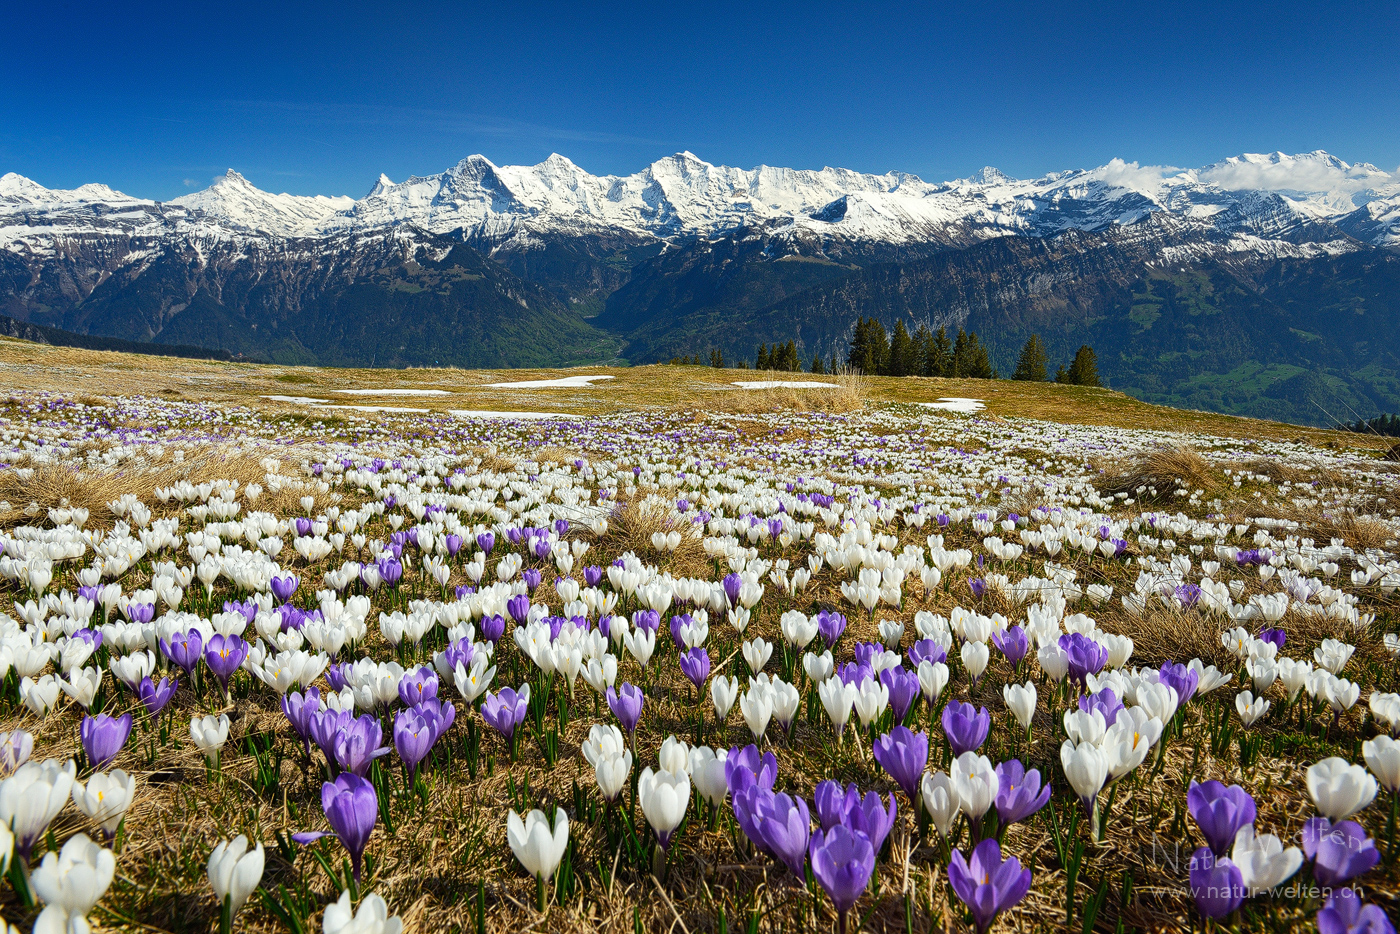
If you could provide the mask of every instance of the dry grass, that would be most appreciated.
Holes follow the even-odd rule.
[[[1101,491],[1110,495],[1124,493],[1142,501],[1165,501],[1171,499],[1178,488],[1211,492],[1219,489],[1223,486],[1218,471],[1192,447],[1181,445],[1158,448],[1148,452],[1135,461],[1128,464],[1109,462],[1098,465],[1102,473],[1097,485]]]
[[[611,555],[630,551],[677,576],[707,576],[712,569],[711,562],[702,548],[701,539],[691,524],[677,521],[672,511],[662,502],[641,497],[617,505],[609,519],[607,533],[595,540],[595,545]],[[675,531],[681,532],[681,544],[675,551],[659,551],[653,546],[652,535],[658,532],[669,533]]]
[[[813,412],[843,414],[862,410],[867,403],[870,393],[870,383],[867,377],[851,371],[843,371],[835,377],[834,389],[804,388],[775,386],[744,390],[737,389],[727,392],[713,400],[713,408],[719,411],[736,414],[750,414],[780,411]],[[755,374],[757,381],[781,381],[788,377],[792,381],[826,381],[824,377],[804,378],[802,373],[761,372]]]

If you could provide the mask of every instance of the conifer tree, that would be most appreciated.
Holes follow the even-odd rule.
[[[1094,348],[1085,343],[1074,355],[1074,359],[1070,364],[1070,370],[1065,371],[1063,382],[1077,386],[1094,386],[1103,385],[1099,380],[1099,355],[1092,352]]]
[[[772,363],[770,354],[766,344],[760,344],[757,350],[755,365],[755,370],[767,370],[772,368]]]
[[[945,377],[952,375],[952,365],[953,349],[948,337],[945,327],[940,326],[936,334],[928,342],[924,367],[924,374],[928,376]]]
[[[909,334],[902,319],[896,322],[891,341],[886,374],[892,376],[900,376],[917,375],[921,369],[918,360],[917,346]]]
[[[1024,346],[1012,377],[1013,380],[1028,381],[1044,381],[1046,377],[1046,354],[1042,343],[1037,335],[1032,334]]]
[[[814,351],[809,370],[811,374],[824,374],[826,372],[823,359],[819,352]]]
[[[725,364],[723,354],[721,349],[712,349],[710,353],[710,366],[714,368],[724,368]]]

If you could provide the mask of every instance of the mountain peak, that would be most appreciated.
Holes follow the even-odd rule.
[[[989,185],[994,184],[1001,184],[1014,180],[993,166],[987,165],[971,175],[968,180],[975,184]]]

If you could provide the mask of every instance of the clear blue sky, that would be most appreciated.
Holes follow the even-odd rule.
[[[988,163],[1020,177],[1103,163],[1115,156],[1145,164],[1199,165],[1242,152],[1327,150],[1349,161],[1370,161],[1391,172],[1400,164],[1400,17],[1392,0],[1338,10],[1329,3],[1058,3],[927,5],[651,3],[639,5],[306,4],[284,0],[274,4],[14,4],[0,39],[0,172],[17,171],[53,188],[100,180],[135,195],[165,199],[203,186],[230,166],[270,191],[363,195],[382,171],[394,179],[436,172],[477,151],[499,164],[534,163],[556,150],[594,173],[628,173],[663,155],[687,148],[711,162],[912,171],[932,181],[963,176]]]

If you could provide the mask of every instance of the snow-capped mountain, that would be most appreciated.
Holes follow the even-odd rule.
[[[715,236],[745,225],[849,241],[964,245],[999,235],[1044,235],[1130,224],[1155,211],[1166,211],[1224,232],[1290,241],[1358,238],[1377,247],[1394,244],[1393,224],[1376,221],[1386,211],[1366,206],[1400,196],[1400,178],[1365,163],[1349,164],[1325,152],[1239,156],[1197,169],[1183,170],[1113,161],[1103,166],[1019,181],[989,166],[967,178],[933,184],[908,173],[865,174],[843,169],[801,170],[764,166],[748,169],[714,165],[686,151],[659,160],[630,176],[592,175],[557,153],[535,166],[499,166],[476,154],[443,172],[395,182],[382,175],[362,199],[262,192],[233,169],[209,188],[162,204],[128,196],[99,184],[66,191],[50,190],[13,173],[0,178],[0,214],[6,227],[75,229],[119,225],[129,230],[213,225],[229,232],[288,238],[322,237],[407,224],[438,234],[456,233],[507,248],[527,248],[541,236],[622,235],[647,240]],[[6,239],[22,236],[11,228]]]

